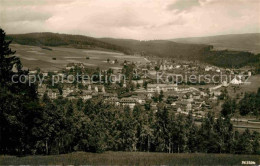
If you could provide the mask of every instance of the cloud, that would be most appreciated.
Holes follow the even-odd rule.
[[[6,7],[15,7],[20,6],[18,7],[33,6],[43,6],[62,4],[71,3],[74,1],[72,0],[0,0],[0,3]]]
[[[44,21],[51,17],[51,14],[49,13],[38,11],[33,9],[27,10],[27,8],[20,8],[20,7],[15,9],[15,13],[13,8],[6,9],[5,12],[1,12],[2,18],[2,20],[0,21],[7,22],[13,22],[30,21]],[[20,14],[17,14],[18,13]]]
[[[260,6],[260,1],[256,0],[163,0],[72,0],[36,0],[0,0],[0,26],[5,29],[8,33],[20,33],[48,31],[52,32],[76,34],[80,34],[98,37],[132,38],[137,39],[165,39],[182,37],[201,36],[216,35],[230,33],[241,33],[260,32],[260,23],[259,16]]]
[[[170,10],[178,10],[182,11],[183,10],[187,10],[195,6],[200,6],[199,0],[177,0],[177,1],[172,4],[171,4],[167,7],[169,11]]]

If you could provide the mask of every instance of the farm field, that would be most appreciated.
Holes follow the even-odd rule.
[[[251,83],[249,84],[244,84],[237,86],[238,85],[234,86],[229,86],[227,90],[228,90],[229,95],[233,97],[236,97],[237,94],[254,92],[255,94],[257,91],[259,87],[260,89],[260,76],[259,74],[257,75],[253,75],[246,81]]]
[[[59,155],[41,156],[28,156],[24,157],[6,156],[0,156],[0,165],[241,165],[243,161],[248,161],[253,162],[257,165],[260,164],[260,155],[243,155],[221,154],[176,154],[160,153],[138,152],[108,152],[97,154],[98,153],[75,152],[75,153]]]
[[[38,67],[43,71],[52,71],[59,70],[66,67],[67,63],[82,63],[86,66],[96,68],[98,67],[102,69],[107,69],[111,67],[119,67],[125,60],[135,62],[146,63],[147,61],[146,59],[140,56],[125,55],[122,53],[109,51],[99,50],[75,49],[76,48],[53,47],[47,47],[53,50],[44,49],[40,47],[15,44],[11,44],[11,48],[16,51],[15,56],[21,57],[20,58],[24,67],[28,68],[32,70]],[[120,64],[111,64],[107,63],[107,59],[113,60],[117,59]],[[86,59],[87,56],[90,59]],[[52,59],[56,57],[56,60]]]

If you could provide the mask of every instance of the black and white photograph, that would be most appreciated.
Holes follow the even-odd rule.
[[[21,166],[104,165],[113,166],[126,165],[151,166],[194,165],[260,165],[260,0],[0,0],[0,166]]]

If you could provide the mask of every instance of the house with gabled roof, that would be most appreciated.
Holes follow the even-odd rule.
[[[127,106],[132,109],[133,109],[137,102],[136,99],[129,97],[124,97],[126,98],[121,98],[119,102],[121,106],[122,105],[123,107]]]

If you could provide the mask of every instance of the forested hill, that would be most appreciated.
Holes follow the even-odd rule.
[[[181,43],[181,40],[179,41],[180,43],[171,41],[161,40],[142,41],[125,39],[100,38],[102,41],[120,46],[131,49],[135,52],[139,52],[143,53],[148,56],[153,55],[161,57],[169,57],[186,60],[198,60],[214,65],[222,67],[233,67],[238,68],[242,67],[246,65],[255,65],[259,64],[260,60],[260,54],[257,55],[251,52],[247,51],[235,51],[231,49],[223,49],[219,50],[213,49],[215,45],[210,45],[211,43],[200,44],[198,43]],[[228,43],[228,36],[226,41],[223,40],[223,43]],[[256,41],[255,37],[250,41]],[[218,41],[222,42],[222,40]],[[232,39],[235,40],[235,38]]]
[[[200,44],[188,44],[178,43],[170,41],[164,40],[156,40],[144,41],[125,39],[120,39],[106,38],[102,38],[99,40],[109,43],[128,48],[135,52],[141,53],[146,55],[149,56],[170,57],[175,58],[186,60],[200,60],[202,57],[204,49],[210,46]]]
[[[13,40],[13,43],[15,43],[23,45],[44,46],[50,46],[54,47],[59,46],[63,46],[75,48],[86,49],[93,49],[100,48],[127,53],[129,53],[130,52],[126,49],[119,46],[108,43],[103,42],[92,37],[85,36],[81,35],[73,35],[63,34],[44,32],[46,33],[38,33],[18,34],[12,34],[7,36],[7,40]]]
[[[201,44],[181,43],[165,40],[156,40],[144,41],[128,39],[99,38],[96,38],[79,35],[72,35],[53,33],[30,33],[28,34],[24,34],[8,35],[6,40],[13,40],[13,44],[14,43],[25,45],[42,46],[61,46],[86,49],[106,49],[125,53],[126,54],[134,54],[136,53],[147,56],[152,56],[172,58],[180,59],[185,60],[198,60],[218,66],[227,67],[241,67],[249,64],[250,63],[259,63],[259,55],[257,56],[252,53],[248,52],[240,51],[228,51],[230,50],[220,51],[212,50],[213,46],[205,44]],[[226,37],[226,42],[224,38],[217,40],[221,43],[228,43],[230,40],[230,38]],[[249,41],[255,41],[254,37],[252,40],[246,40]],[[232,40],[235,40],[234,36]],[[181,42],[183,40],[177,40]]]
[[[169,57],[178,58],[186,60],[193,59],[199,59],[201,55],[201,51],[208,46],[204,45],[192,44],[183,44],[170,41],[159,40],[145,41],[134,40],[126,39],[96,38],[79,35],[72,35],[53,33],[31,33],[27,34],[22,34],[8,35],[7,38],[8,40],[12,39],[14,43],[25,45],[44,46],[63,46],[77,48],[89,49],[102,48],[117,51],[123,52],[127,54],[141,53],[144,55],[150,56]]]
[[[221,35],[217,36],[199,37],[185,38],[173,39],[170,41],[180,42],[180,43],[204,44],[213,45],[215,49],[219,49],[223,50],[224,49],[240,51],[247,51],[255,53],[260,53],[260,33],[250,33],[248,34],[237,34]]]

